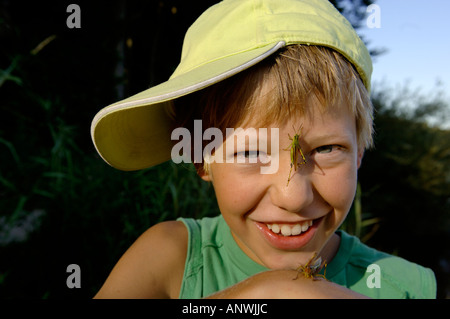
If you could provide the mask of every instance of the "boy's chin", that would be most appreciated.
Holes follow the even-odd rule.
[[[278,254],[272,257],[266,256],[260,260],[264,263],[264,266],[272,270],[294,270],[298,269],[301,265],[305,265],[313,256],[315,252],[305,251],[299,252],[291,252],[282,254]]]
[[[329,263],[333,258],[339,248],[340,240],[339,236],[334,233],[334,231],[329,234],[327,233],[316,234],[315,240],[301,250],[295,251],[284,251],[276,250],[271,253],[266,252],[260,259],[264,266],[273,270],[295,270],[311,261],[315,254],[325,260]]]

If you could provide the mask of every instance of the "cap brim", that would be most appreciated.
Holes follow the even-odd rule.
[[[96,148],[101,157],[109,164],[118,169],[126,171],[137,170],[154,166],[170,159],[172,142],[170,138],[173,121],[169,105],[175,99],[210,86],[234,75],[256,64],[286,45],[285,41],[280,41],[256,48],[251,48],[247,50],[206,63],[156,86],[102,109],[94,118],[91,127],[91,134]]]

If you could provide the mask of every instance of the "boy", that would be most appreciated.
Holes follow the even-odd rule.
[[[374,250],[362,244],[355,238],[337,230],[347,215],[356,192],[357,174],[364,150],[372,144],[372,107],[369,99],[371,63],[367,50],[348,22],[325,0],[226,0],[207,10],[186,33],[180,65],[168,81],[101,110],[93,120],[92,134],[97,150],[110,165],[123,170],[142,169],[168,160],[173,152],[176,128],[187,130],[196,140],[194,120],[201,119],[202,128],[218,130],[212,148],[204,134],[202,143],[182,148],[183,158],[191,157],[201,178],[213,184],[222,216],[199,220],[183,219],[161,223],[150,228],[130,248],[119,261],[96,297],[101,298],[200,298],[204,297],[237,298],[434,298],[436,289],[434,275],[429,269]],[[327,261],[326,280],[316,275],[321,261]],[[369,277],[374,266],[379,273]],[[263,170],[273,165],[274,170]]]

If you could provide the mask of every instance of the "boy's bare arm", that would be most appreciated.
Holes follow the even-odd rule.
[[[95,298],[178,298],[179,291],[184,270],[187,246],[187,228],[180,222],[165,222],[152,227],[143,234],[139,238],[127,251],[118,262]],[[299,275],[295,281],[297,274],[296,270],[272,270],[255,275],[209,297],[226,299],[239,298],[249,299],[292,298],[364,298],[366,297],[339,285],[320,279],[314,281]]]
[[[184,269],[187,247],[187,229],[181,222],[173,221],[171,222],[163,222],[152,227],[142,234],[120,259],[116,265],[95,298],[178,298],[179,291]]]
[[[208,297],[214,299],[232,299],[236,298],[243,299],[333,299],[343,298],[345,299],[362,298],[367,298],[366,296],[359,294],[339,285],[320,278],[315,280],[301,276],[294,280],[297,274],[296,270],[272,270],[257,274],[230,287],[222,291],[216,293]]]

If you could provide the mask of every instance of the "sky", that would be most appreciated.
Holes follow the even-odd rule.
[[[371,29],[366,22],[358,31],[368,42],[369,49],[387,49],[385,53],[374,58],[374,71],[372,77],[372,81],[374,89],[381,84],[395,87],[407,84],[410,88],[425,94],[436,91],[436,83],[441,82],[440,89],[446,91],[446,96],[450,96],[450,0],[374,0],[379,10],[379,21],[374,20],[375,9],[369,12],[367,21],[373,25]],[[379,22],[378,26],[375,22]]]

